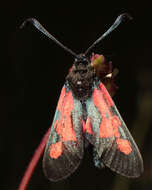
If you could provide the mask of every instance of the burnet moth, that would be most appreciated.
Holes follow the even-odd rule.
[[[29,22],[67,52],[71,54],[74,58],[74,62],[66,78],[65,84],[62,89],[51,128],[48,140],[46,144],[43,160],[43,167],[46,177],[51,181],[56,181],[64,179],[71,175],[78,167],[83,157],[85,147],[89,144],[91,144],[93,148],[93,158],[96,167],[100,168],[107,167],[121,175],[134,178],[140,176],[143,171],[143,161],[137,146],[132,137],[120,115],[110,95],[108,91],[108,85],[105,87],[108,76],[112,81],[114,73],[110,68],[111,62],[106,63],[103,55],[91,54],[91,50],[119,25],[123,21],[131,17],[126,13],[119,16],[111,27],[98,39],[83,53],[78,55],[61,43],[48,32],[36,19],[32,18],[27,19],[21,26],[22,29],[28,21]]]

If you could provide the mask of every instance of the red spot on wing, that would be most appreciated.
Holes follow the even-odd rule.
[[[121,123],[119,119],[115,114],[114,116],[112,116],[110,120],[111,120],[111,124],[114,131],[114,133],[115,137],[120,138],[119,125],[120,127]]]
[[[89,134],[93,134],[93,132],[91,126],[91,121],[89,117],[88,116],[86,123],[86,125],[84,121],[82,121],[83,125],[83,132],[87,132]]]
[[[64,98],[64,99],[61,104],[59,103],[57,107],[57,108],[61,115],[59,120],[57,120],[55,124],[55,128],[62,141],[77,141],[75,132],[73,128],[72,114],[72,111],[74,107],[74,103],[72,94],[69,90],[69,92],[67,92]]]
[[[131,145],[129,141],[125,139],[121,139],[120,136],[119,127],[121,126],[121,122],[118,116],[112,114],[109,108],[112,102],[110,103],[111,100],[110,100],[108,105],[104,98],[104,96],[109,96],[109,94],[107,95],[104,94],[104,91],[101,91],[95,88],[93,94],[93,101],[95,105],[99,110],[101,114],[102,118],[102,119],[99,130],[99,137],[102,138],[108,138],[115,137],[116,139],[117,148],[122,152],[127,155],[131,153],[132,150]]]
[[[99,129],[99,134],[100,138],[109,138],[114,136],[114,131],[112,127],[111,123],[109,119],[105,119],[107,118],[104,116],[102,118],[102,122]]]
[[[58,119],[55,121],[54,128],[59,136],[60,137],[60,141],[54,144],[50,145],[50,157],[53,158],[57,158],[62,155],[63,150],[62,149],[62,143],[66,141],[77,141],[76,135],[74,130],[73,127],[72,115],[72,111],[74,107],[74,102],[72,94],[69,90],[69,92],[66,92],[66,89],[67,88],[63,87],[59,100],[57,108],[57,110],[60,114]]]
[[[122,152],[127,155],[131,153],[132,151],[131,145],[129,141],[125,139],[117,139],[116,142],[118,146],[117,148]]]
[[[63,150],[62,149],[62,142],[61,141],[54,144],[50,145],[50,157],[56,159],[61,155]]]
[[[62,105],[62,104],[64,100],[64,98],[66,94],[66,89],[67,88],[63,87],[60,95],[57,107],[57,109],[63,106]]]
[[[103,93],[104,98],[106,102],[108,105],[109,106],[113,106],[114,104],[113,100],[112,99],[107,90],[101,82],[99,85],[99,87]]]
[[[93,94],[93,100],[95,105],[99,110],[101,114],[102,118],[102,121],[100,125],[99,132],[99,136],[102,138],[109,138],[114,136],[119,137],[120,137],[119,128],[119,126],[121,123],[119,119],[116,115],[114,116],[112,116],[108,106],[107,105],[101,92],[95,88]]]

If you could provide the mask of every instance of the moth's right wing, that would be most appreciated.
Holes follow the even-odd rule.
[[[61,180],[67,177],[77,169],[83,156],[84,144],[83,145],[82,116],[82,106],[79,100],[75,99],[73,95],[71,90],[65,86],[62,89],[61,93],[54,118],[49,138],[46,147],[44,154],[43,161],[43,166],[44,172],[47,178],[52,181],[56,181]]]

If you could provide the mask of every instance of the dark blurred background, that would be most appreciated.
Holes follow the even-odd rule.
[[[103,54],[113,61],[113,65],[119,69],[119,74],[117,78],[117,84],[120,88],[114,98],[117,106],[128,127],[131,131],[141,151],[144,161],[145,170],[142,176],[137,179],[127,179],[116,174],[108,169],[99,170],[94,167],[90,150],[86,151],[84,159],[78,170],[69,178],[63,182],[55,183],[49,182],[45,177],[42,170],[42,161],[41,159],[28,186],[28,190],[37,189],[53,190],[64,189],[69,190],[73,189],[131,190],[135,190],[152,189],[152,92],[152,34],[151,25],[152,15],[152,6],[146,1],[122,1],[122,3],[115,1],[88,1],[84,2],[72,1],[70,3],[66,1],[24,1],[16,0],[1,2],[1,48],[0,87],[1,91],[0,96],[0,148],[1,156],[0,179],[0,189],[9,190],[16,190],[27,165],[31,158],[35,149],[51,123],[53,118],[61,88],[64,83],[67,73],[73,62],[73,58],[35,29],[31,24],[24,29],[20,31],[19,26],[26,18],[33,17],[38,19],[48,31],[63,43],[77,53],[80,53],[87,49],[100,35],[108,29],[119,14],[126,12],[130,13],[134,19],[130,22],[124,23],[101,43],[96,48],[95,53]]]

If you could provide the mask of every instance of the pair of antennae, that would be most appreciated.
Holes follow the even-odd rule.
[[[77,57],[77,54],[67,47],[65,46],[60,42],[45,29],[37,20],[33,18],[28,18],[30,19],[25,20],[20,27],[21,28],[25,27],[26,23],[30,23],[40,31],[53,41],[59,46],[64,49],[64,50],[72,55],[72,56]],[[90,51],[100,42],[115,29],[120,25],[123,21],[132,19],[132,18],[129,14],[125,13],[117,17],[117,18],[112,26],[99,38],[86,50],[84,54],[87,56],[88,54],[89,56]]]

